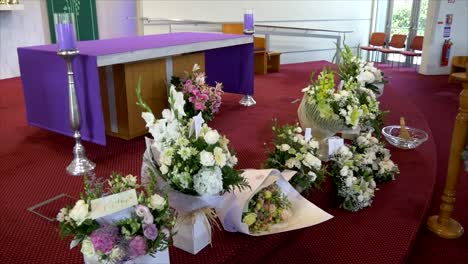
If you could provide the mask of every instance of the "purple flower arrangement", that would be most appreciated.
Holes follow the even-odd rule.
[[[213,119],[215,114],[218,112],[221,105],[223,91],[223,87],[222,83],[217,83],[214,87],[206,83],[206,77],[205,73],[200,71],[199,65],[195,64],[191,73],[186,72],[186,76],[182,78],[173,76],[171,82],[175,86],[177,91],[181,91],[183,94],[186,102],[184,111],[187,115],[187,118],[191,118],[201,112],[204,119],[208,121]]]
[[[131,260],[137,261],[139,257],[147,255],[153,256],[159,251],[166,250],[172,238],[172,228],[175,222],[173,210],[169,208],[168,200],[149,190],[142,190],[138,195],[138,204],[125,214],[118,217],[119,219],[110,224],[99,219],[92,219],[90,205],[92,200],[99,198],[104,191],[101,185],[94,185],[85,178],[85,186],[86,192],[73,208],[69,207],[61,209],[57,217],[60,224],[61,237],[74,236],[74,241],[71,245],[81,244],[81,251],[86,259],[94,263],[96,260],[102,263],[124,263]],[[107,190],[111,195],[130,190],[141,188],[136,183],[135,177],[131,175],[123,176],[114,173],[108,182],[109,186]]]

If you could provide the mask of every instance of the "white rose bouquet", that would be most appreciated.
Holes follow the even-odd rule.
[[[92,219],[92,213],[90,205],[92,201],[101,197],[105,191],[110,195],[140,188],[136,181],[136,177],[131,175],[124,176],[114,172],[108,181],[108,185],[106,189],[100,184],[92,184],[85,175],[85,192],[73,207],[66,207],[61,209],[57,216],[60,228],[60,237],[74,236],[71,247],[81,244],[81,251],[84,255],[85,263],[129,263],[134,261],[140,263],[152,263],[157,259],[164,261],[169,261],[168,246],[172,239],[172,230],[175,220],[173,212],[169,207],[167,199],[149,189],[141,191],[138,195],[138,205],[123,210],[110,215]]]
[[[176,228],[177,234],[174,238],[174,245],[189,252],[195,254],[211,242],[211,228],[210,223],[213,218],[213,214],[210,208],[214,208],[221,199],[222,194],[238,189],[244,189],[248,187],[248,183],[234,167],[237,163],[237,159],[234,153],[228,146],[229,142],[227,138],[205,124],[201,125],[200,121],[194,118],[187,121],[183,118],[185,114],[184,109],[185,102],[182,93],[176,91],[174,86],[171,86],[169,96],[169,102],[171,109],[164,110],[161,119],[156,120],[151,111],[139,97],[139,104],[145,111],[142,115],[153,138],[152,142],[147,146],[142,167],[142,177],[159,177],[163,180],[159,187],[168,189],[170,205],[179,213]]]
[[[308,190],[312,187],[319,188],[324,179],[324,174],[322,171],[322,162],[318,157],[319,142],[311,137],[307,142],[302,133],[302,129],[299,124],[291,125],[278,126],[276,120],[272,128],[275,137],[272,143],[273,148],[269,149],[267,153],[268,157],[265,164],[264,168],[275,168],[281,171],[286,170],[294,170],[298,172],[288,181],[295,187],[298,192],[302,192]]]

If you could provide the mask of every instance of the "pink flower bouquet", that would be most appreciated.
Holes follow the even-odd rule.
[[[191,73],[186,72],[186,76],[182,78],[173,76],[171,80],[171,84],[175,85],[177,91],[183,92],[185,103],[185,109],[184,109],[188,119],[195,116],[200,112],[202,113],[203,119],[209,121],[213,119],[215,114],[218,112],[221,104],[221,97],[223,93],[223,84],[216,82],[216,86],[211,86],[206,83],[206,77],[205,73],[200,71],[199,65],[195,64]]]

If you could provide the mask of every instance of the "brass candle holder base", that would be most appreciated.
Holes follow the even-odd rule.
[[[427,225],[428,229],[438,236],[447,239],[454,239],[458,238],[463,235],[464,231],[464,230],[460,223],[455,220],[451,218],[449,218],[449,220],[447,224],[443,224],[439,223],[439,215],[435,215],[428,218]]]

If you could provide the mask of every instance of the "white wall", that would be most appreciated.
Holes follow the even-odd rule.
[[[48,22],[46,0],[19,0],[24,6],[24,10],[18,11],[0,11],[0,79],[15,77],[19,76],[19,70],[17,54],[17,48],[27,46],[41,45],[50,43],[50,35]],[[137,35],[136,20],[128,20],[127,17],[136,17],[136,0],[97,0],[96,5],[98,20],[98,27],[100,39],[121,37]]]
[[[37,0],[24,0],[20,2],[24,5],[24,10],[8,11],[0,11],[0,79],[15,77],[19,75],[19,71],[17,53],[17,47],[39,45],[46,43],[46,38],[49,38],[47,25],[42,22],[47,21],[45,1]]]
[[[130,20],[126,17],[136,17],[136,0],[96,0],[96,7],[98,22],[99,38],[102,39],[115,38],[122,37],[133,36],[137,35],[137,29],[136,20]]]
[[[333,0],[285,1],[244,1],[226,0],[212,1],[194,0],[188,1],[174,0],[170,1],[148,0],[139,0],[141,16],[151,18],[172,18],[222,22],[241,22],[243,13],[245,8],[254,8],[256,21],[275,20],[320,20],[322,21],[283,23],[264,23],[286,26],[294,26],[327,29],[354,30],[354,32],[346,35],[346,42],[350,45],[367,44],[371,20],[372,8],[372,0]],[[303,50],[320,50],[297,53],[287,53],[282,55],[282,63],[289,63],[318,60],[332,60],[335,45],[333,40],[271,36],[272,50],[287,52]],[[152,34],[168,32],[168,26],[145,25],[143,29],[144,34]]]
[[[420,73],[429,75],[434,74],[449,74],[451,61],[447,67],[441,67],[440,65],[443,42],[444,44],[443,32],[445,24],[445,18],[446,14],[453,14],[453,20],[451,28],[451,33],[450,37],[454,44],[451,50],[451,57],[458,55],[468,55],[468,0],[457,0],[452,4],[445,0],[440,0],[436,1],[429,1],[427,21],[424,43],[424,49],[422,57],[422,61],[420,69]],[[442,21],[444,24],[438,24],[438,21]]]

